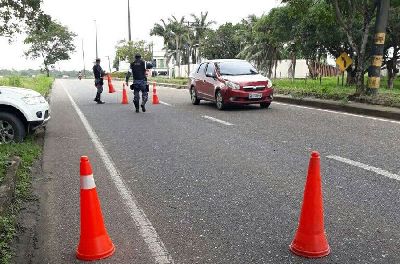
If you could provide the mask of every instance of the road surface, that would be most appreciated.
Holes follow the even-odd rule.
[[[157,89],[161,105],[149,105],[146,113],[134,113],[132,94],[129,90],[130,105],[120,105],[122,82],[113,82],[119,92],[114,94],[103,93],[106,104],[98,105],[93,102],[95,91],[92,80],[56,80],[51,97],[52,119],[47,128],[43,161],[44,180],[41,200],[42,218],[33,263],[75,263],[75,250],[79,237],[79,157],[88,154],[93,166],[95,179],[107,228],[116,248],[115,255],[98,263],[372,263],[400,263],[400,210],[398,210],[400,198],[400,122],[275,103],[268,110],[253,106],[218,111],[212,103],[202,102],[197,107],[191,104],[188,91],[161,87]],[[326,232],[332,253],[323,259],[309,260],[295,256],[288,250],[297,226],[308,163],[311,149],[321,153]]]

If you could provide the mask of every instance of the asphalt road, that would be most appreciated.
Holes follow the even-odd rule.
[[[91,80],[57,80],[51,95],[52,119],[47,128],[43,164],[45,176],[44,193],[41,198],[43,216],[33,263],[76,263],[74,253],[79,237],[79,159],[81,155],[89,155],[93,166],[95,179],[107,228],[116,248],[116,254],[102,263],[231,263],[400,263],[400,213],[398,209],[400,198],[400,123],[390,121],[275,103],[267,110],[254,106],[231,108],[225,111],[218,111],[213,104],[202,101],[198,107],[191,104],[188,91],[165,88],[157,89],[162,105],[149,105],[146,113],[134,113],[131,93],[129,92],[130,105],[120,105],[121,93],[104,94],[105,105],[96,105],[93,101],[95,89]],[[294,255],[287,249],[296,231],[309,158],[311,149],[321,153],[326,232],[332,253],[323,259],[309,260]],[[114,82],[114,86],[120,90],[123,83]],[[84,127],[82,117],[87,121]]]

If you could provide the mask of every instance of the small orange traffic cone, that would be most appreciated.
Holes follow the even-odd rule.
[[[152,103],[155,104],[159,104],[159,99],[156,92],[156,84],[157,83],[153,82],[153,98]]]
[[[128,104],[128,99],[126,87],[124,82],[123,84],[122,97],[122,104]]]
[[[91,165],[87,156],[82,156],[80,162],[80,181],[81,185],[80,196],[80,211],[81,215],[80,222],[80,240],[76,252],[76,257],[81,260],[97,260],[106,258],[114,254],[115,248],[105,228],[99,200],[97,194],[96,187],[93,176]]]
[[[116,92],[111,81],[111,75],[109,74],[107,74],[108,84],[109,89],[109,93],[113,93]]]
[[[320,156],[318,152],[313,151],[310,159],[304,194],[303,202],[297,231],[293,240],[290,246],[290,250],[297,255],[309,258],[318,258],[326,256],[330,253],[330,248],[327,241],[324,226],[323,202],[321,185],[320,164]]]

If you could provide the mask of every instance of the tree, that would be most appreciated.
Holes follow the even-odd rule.
[[[356,95],[365,94],[366,90],[364,86],[364,76],[368,62],[368,57],[366,54],[367,48],[367,44],[372,42],[369,40],[374,18],[376,7],[376,1],[372,0],[346,0],[348,1],[340,0],[333,0],[332,3],[338,23],[341,28],[345,33],[349,44],[350,45],[354,55],[354,67],[350,74],[355,77],[356,91]]]
[[[397,67],[397,63],[399,62],[400,58],[400,1],[395,1],[389,11],[389,18],[387,30],[387,40],[385,44],[385,48],[384,61],[383,65],[386,65],[388,75],[388,79],[387,86],[389,89],[393,89],[393,85],[394,81],[399,70]]]
[[[38,24],[33,28],[28,31],[28,36],[23,42],[31,46],[25,53],[26,57],[33,59],[42,58],[44,67],[48,77],[49,75],[49,67],[53,66],[57,61],[66,60],[70,58],[69,54],[75,51],[75,45],[72,43],[76,34],[69,31],[67,27],[62,25],[59,23],[51,20],[49,16],[44,15]]]
[[[194,32],[194,44],[198,46],[195,49],[195,61],[197,64],[200,60],[202,55],[199,48],[201,40],[204,38],[207,31],[214,23],[215,25],[215,21],[207,21],[208,11],[204,12],[201,12],[199,17],[194,14],[190,14],[194,20],[193,26]]]
[[[208,59],[229,59],[236,58],[240,51],[240,39],[236,37],[239,27],[238,25],[234,25],[231,23],[225,23],[219,27],[216,31],[212,30],[207,30],[204,39],[200,43],[200,52]]]
[[[0,0],[0,36],[11,37],[16,33],[21,33],[21,24],[24,24],[30,27],[34,26],[37,18],[43,14],[40,8],[42,0]]]
[[[185,49],[184,43],[184,39],[186,36],[189,29],[185,24],[185,18],[184,16],[178,19],[174,16],[170,17],[172,18],[168,18],[168,23],[161,19],[162,24],[156,23],[151,31],[151,35],[159,36],[164,38],[164,42],[165,48],[167,55],[169,61],[171,57],[174,57],[179,71],[178,76],[179,76],[182,57],[181,55],[183,50]]]
[[[112,66],[118,70],[120,61],[124,61],[133,62],[136,54],[140,54],[145,61],[149,61],[152,60],[152,53],[150,47],[149,49],[149,44],[147,44],[144,40],[138,41],[132,41],[120,40],[116,46],[116,55]]]

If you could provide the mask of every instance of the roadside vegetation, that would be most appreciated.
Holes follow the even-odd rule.
[[[0,263],[9,264],[12,257],[12,252],[10,248],[10,244],[13,239],[16,232],[16,220],[19,212],[24,201],[31,199],[35,199],[31,193],[31,168],[35,160],[37,160],[41,154],[42,148],[36,140],[35,135],[30,135],[23,143],[17,144],[4,144],[0,145],[0,184],[2,183],[10,158],[14,156],[17,156],[21,158],[21,165],[17,173],[17,178],[15,195],[15,199],[4,215],[0,215]],[[44,96],[48,95],[54,79],[43,76],[32,78],[16,76],[8,76],[0,79],[0,86],[12,86],[28,88],[38,91]]]

